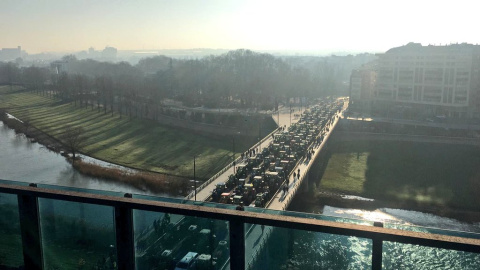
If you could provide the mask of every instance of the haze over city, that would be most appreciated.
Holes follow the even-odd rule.
[[[480,36],[478,32],[478,9],[469,1],[402,1],[352,0],[318,1],[248,0],[0,0],[0,270],[53,269],[261,270],[266,269],[480,269]]]
[[[2,23],[0,27],[0,48],[21,46],[30,53],[36,53],[56,51],[69,52],[84,50],[90,47],[101,48],[112,46],[122,50],[140,50],[214,48],[231,50],[241,48],[254,50],[303,51],[317,54],[343,51],[356,52],[382,52],[394,47],[406,44],[412,41],[424,44],[480,43],[480,36],[470,34],[476,31],[477,14],[470,1],[456,1],[454,5],[446,1],[398,1],[394,2],[376,1],[250,1],[84,1],[77,0],[69,1],[56,0],[44,1],[7,1],[0,2],[0,16]]]

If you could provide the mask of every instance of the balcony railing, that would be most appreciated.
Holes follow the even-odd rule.
[[[386,256],[382,250],[386,241],[391,242],[415,245],[480,254],[480,239],[383,228],[381,223],[370,226],[299,217],[304,214],[278,212],[261,209],[234,210],[231,206],[185,201],[170,202],[132,197],[129,193],[122,198],[112,193],[107,195],[103,192],[89,193],[73,191],[66,187],[62,190],[41,188],[34,185],[28,186],[10,185],[3,182],[0,186],[0,209],[2,216],[0,227],[1,238],[0,243],[0,265],[15,261],[26,269],[144,269],[149,265],[155,265],[160,269],[171,269],[178,261],[189,262],[184,255],[189,251],[204,255],[196,257],[197,269],[240,269],[255,268],[253,256],[259,256],[259,249],[247,239],[257,232],[255,239],[264,247],[269,245],[269,237],[274,229],[287,229],[362,238],[370,249],[365,259],[372,269],[382,269],[382,257]],[[18,218],[10,209],[18,206]],[[20,236],[18,241],[7,239],[14,238],[16,233]],[[23,256],[13,255],[15,251],[22,251]],[[11,248],[14,252],[2,252]],[[268,229],[264,234],[265,225]]]

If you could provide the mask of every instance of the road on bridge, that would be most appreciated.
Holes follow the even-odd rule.
[[[325,133],[325,137],[321,144],[315,147],[308,148],[315,151],[310,160],[303,159],[299,162],[297,167],[293,170],[297,173],[300,168],[300,177],[295,181],[292,174],[290,175],[289,182],[289,188],[286,194],[282,191],[278,191],[267,208],[271,210],[285,211],[296,193],[296,192],[305,178],[318,155],[325,145],[344,111],[348,107],[348,102],[345,101],[343,108],[336,116],[334,121],[326,127],[330,130]],[[263,229],[260,225],[254,225],[252,226],[247,226],[245,239],[246,269],[249,269],[263,246],[267,242],[269,234],[270,234],[273,228],[266,225]]]
[[[210,196],[217,183],[227,182],[229,176],[234,173],[234,167],[232,166],[229,168],[201,190],[197,191],[196,198],[197,201],[206,201]],[[281,109],[279,114],[275,113],[271,116],[278,125],[278,114],[280,117],[280,122],[281,126],[286,126],[286,130],[292,124],[296,123],[300,118],[299,116],[294,116],[294,114],[301,115],[306,108],[301,109],[297,107],[293,108],[294,112],[290,113],[290,109]],[[268,138],[257,147],[256,154],[257,152],[261,153],[263,149],[268,147],[273,140],[269,135]],[[238,163],[235,165],[246,165],[247,158],[245,160]],[[291,116],[291,122],[289,121]]]

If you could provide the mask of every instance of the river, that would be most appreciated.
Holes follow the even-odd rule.
[[[102,190],[118,192],[124,192],[140,194],[150,194],[150,192],[138,189],[127,185],[114,183],[100,179],[82,175],[71,166],[64,157],[57,153],[49,150],[39,143],[33,143],[22,134],[17,135],[13,130],[7,127],[0,121],[0,179],[23,182],[90,189]],[[99,161],[95,161],[98,163],[106,164]],[[92,161],[92,159],[87,160]]]

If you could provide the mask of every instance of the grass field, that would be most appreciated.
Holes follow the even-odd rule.
[[[332,145],[330,158],[320,184],[321,189],[347,194],[356,195],[377,199],[400,201],[411,201],[421,204],[447,206],[475,210],[480,210],[480,151],[478,147],[455,145],[397,142],[346,142]]]
[[[194,134],[190,132],[160,125],[150,120],[130,119],[124,116],[121,120],[117,113],[112,117],[110,113],[105,114],[96,110],[75,107],[69,103],[64,103],[54,99],[44,97],[34,93],[16,89],[11,90],[6,86],[0,86],[0,108],[6,108],[8,112],[20,119],[29,119],[32,125],[57,138],[64,132],[67,125],[84,127],[86,142],[81,150],[88,155],[114,163],[151,171],[189,177],[193,176],[193,155],[200,155],[196,160],[196,173],[198,178],[207,178],[218,171],[232,160],[232,138],[214,138]],[[237,154],[246,149],[252,142],[243,141],[240,137],[235,139]]]

